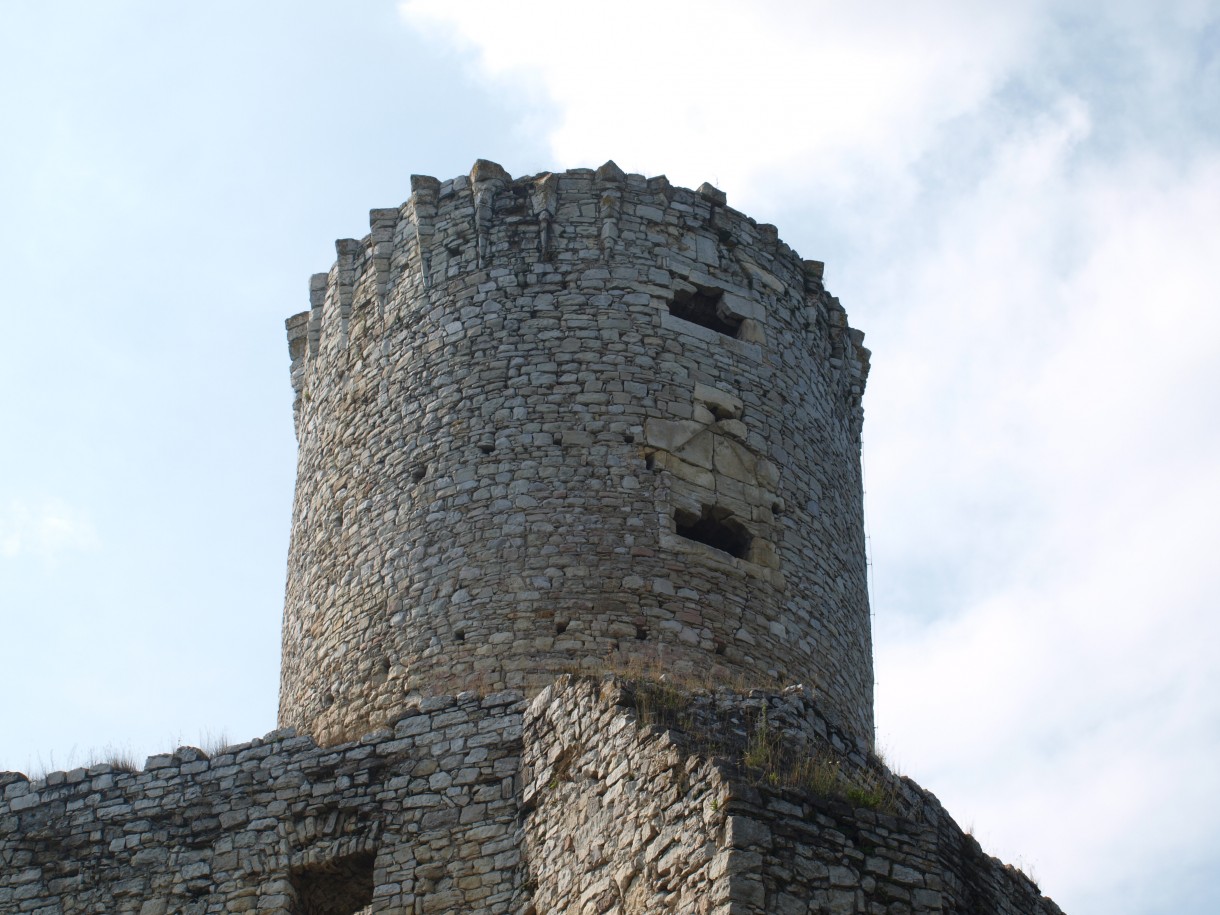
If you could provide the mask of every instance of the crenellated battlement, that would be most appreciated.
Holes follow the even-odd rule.
[[[726,194],[706,183],[694,191],[671,185],[666,178],[623,173],[612,160],[596,170],[578,169],[514,179],[498,164],[479,160],[468,175],[442,182],[428,176],[411,176],[412,195],[400,207],[370,210],[370,233],[362,238],[336,241],[336,261],[330,272],[311,277],[307,350],[292,349],[294,381],[305,377],[297,360],[348,349],[353,314],[367,333],[381,334],[389,324],[424,321],[432,307],[429,290],[442,289],[475,272],[495,270],[515,272],[520,287],[553,285],[559,272],[576,265],[620,267],[614,274],[624,291],[653,295],[663,305],[676,289],[720,289],[743,311],[749,311],[746,339],[764,339],[763,315],[767,308],[803,309],[814,355],[829,353],[843,365],[843,395],[856,407],[868,374],[869,352],[862,345],[863,335],[848,328],[844,309],[824,290],[822,262],[803,260],[780,239],[775,226],[760,223],[726,205]],[[680,247],[676,255],[671,248],[647,274],[623,266],[619,246],[659,232]],[[288,319],[291,348],[300,333],[300,315]]]
[[[859,436],[869,355],[837,300],[824,290],[820,262],[803,260],[768,226],[728,207],[725,193],[705,183],[695,191],[623,171],[613,164],[514,179],[496,163],[479,160],[469,174],[445,181],[414,175],[409,198],[399,208],[372,210],[368,236],[337,241],[335,265],[310,281],[310,309],[287,321],[300,462],[285,616],[281,720],[333,741],[381,723],[412,696],[468,686],[537,689],[556,672],[640,657],[735,678],[817,684],[851,731],[871,740],[871,655],[860,503]]]

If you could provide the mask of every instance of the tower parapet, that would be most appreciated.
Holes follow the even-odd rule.
[[[287,321],[299,462],[284,618],[280,721],[331,742],[358,735],[392,718],[412,696],[476,687],[541,689],[559,672],[639,659],[735,681],[802,682],[818,690],[823,707],[857,738],[872,740],[872,663],[861,502],[859,436],[869,355],[836,299],[824,291],[821,263],[801,260],[775,232],[727,206],[724,194],[707,184],[694,191],[623,172],[615,165],[514,179],[496,164],[480,160],[469,175],[446,181],[413,176],[411,198],[398,209],[373,210],[365,239],[338,241],[335,266],[310,280],[310,310]]]

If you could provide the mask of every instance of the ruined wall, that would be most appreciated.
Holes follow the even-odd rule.
[[[1029,879],[981,852],[929,793],[883,769],[864,744],[824,719],[808,690],[685,693],[669,687],[564,676],[527,704],[518,692],[424,700],[390,729],[329,750],[283,731],[207,758],[192,748],[150,759],[143,773],[126,773],[104,766],[53,775],[34,783],[12,773],[0,773],[0,912],[45,915],[208,915],[253,911],[295,915],[414,912],[754,915],[956,913],[963,915],[1060,915]],[[816,754],[844,776],[837,786],[788,785],[784,765]],[[787,756],[752,765],[761,727]],[[885,789],[883,798],[854,798],[849,789],[867,772]]]
[[[692,756],[660,730],[641,735],[635,718],[621,703],[621,686],[611,679],[601,684],[563,679],[540,694],[530,708],[527,724],[528,745],[522,773],[523,823],[522,849],[533,884],[537,912],[660,912],[707,913],[719,910],[728,900],[723,843],[726,787],[718,769],[707,759]]]
[[[390,719],[412,694],[507,687],[536,691],[565,669],[600,669],[607,656],[645,655],[675,670],[713,670],[721,677],[816,684],[829,712],[866,741],[872,739],[872,675],[859,464],[860,399],[869,359],[838,302],[822,288],[820,263],[801,260],[767,227],[726,206],[723,194],[706,185],[695,192],[607,166],[513,180],[493,163],[479,162],[468,179],[413,178],[411,198],[398,209],[373,210],[369,237],[337,242],[338,262],[311,284],[311,310],[288,321],[299,460],[285,609],[280,719],[327,742],[353,737]]]
[[[539,912],[640,914],[668,911],[720,915],[901,915],[905,913],[956,913],[966,915],[1060,915],[1060,910],[1023,874],[984,854],[972,837],[965,836],[932,794],[886,770],[864,744],[827,721],[806,689],[740,694],[727,690],[687,695],[654,691],[646,704],[626,682],[562,679],[537,698],[526,715],[522,770],[524,825],[522,852]],[[792,777],[793,764],[813,758],[840,776],[833,787],[821,778],[818,791]],[[637,725],[641,708],[648,719],[669,724]],[[758,754],[760,739],[771,746],[770,753]]]
[[[0,912],[39,915],[167,915],[245,912],[353,912],[366,905],[374,911],[448,913],[457,911],[516,912],[520,880],[515,779],[519,764],[522,702],[519,692],[480,697],[470,695],[425,701],[389,730],[335,749],[319,749],[311,738],[280,731],[207,758],[193,747],[150,758],[143,772],[129,773],[105,765],[53,774],[34,784],[13,773],[0,774]]]

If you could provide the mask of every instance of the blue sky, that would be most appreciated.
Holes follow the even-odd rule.
[[[0,362],[0,691],[0,769],[67,768],[117,748],[138,757],[219,734],[246,740],[274,727],[281,604],[294,466],[284,318],[306,307],[308,275],[330,267],[334,238],[365,234],[368,209],[401,203],[413,172],[452,178],[486,156],[518,175],[616,160],[622,167],[694,187],[708,179],[804,255],[827,261],[827,280],[874,351],[864,441],[877,661],[879,738],[895,764],[937,794],[991,852],[1027,867],[1069,914],[1220,910],[1220,676],[1215,595],[1220,592],[1220,317],[1212,272],[1220,259],[1220,15],[1212,3],[893,4],[619,2],[613,9],[554,3],[76,3],[19,1],[0,6],[0,256],[4,357]]]

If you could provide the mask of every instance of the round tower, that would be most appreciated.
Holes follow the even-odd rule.
[[[299,459],[284,615],[280,721],[331,742],[355,737],[390,720],[412,696],[503,687],[539,689],[562,671],[640,664],[732,682],[802,682],[816,688],[825,711],[871,745],[873,681],[859,458],[862,394],[870,357],[837,300],[823,290],[821,263],[801,259],[767,226],[727,207],[724,194],[705,184],[695,192],[605,166],[513,179],[499,165],[479,160],[469,176],[446,181],[413,176],[411,198],[398,209],[372,210],[368,237],[337,242],[337,263],[311,280],[309,310],[287,321]]]

